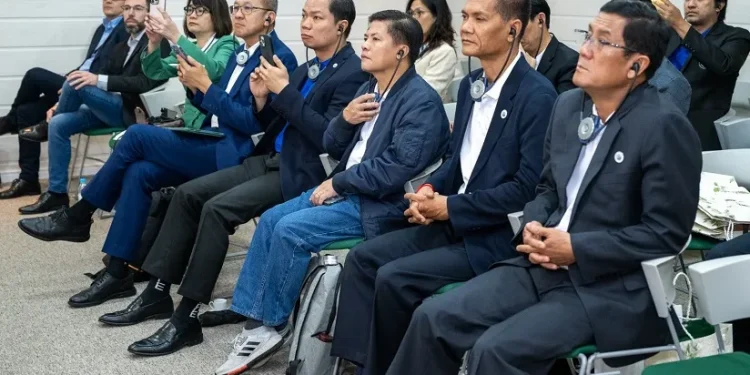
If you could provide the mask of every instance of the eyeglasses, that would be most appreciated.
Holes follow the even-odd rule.
[[[210,14],[210,10],[206,7],[204,6],[194,7],[187,6],[183,8],[186,17],[189,17],[194,11],[196,15],[196,16],[200,17],[201,16],[208,12]]]
[[[273,11],[273,9],[264,8],[260,7],[256,7],[252,5],[248,4],[244,4],[246,5],[234,5],[230,7],[230,12],[233,14],[239,10],[241,10],[244,15],[248,16],[252,14],[255,10],[258,10]]]
[[[582,46],[590,42],[592,42],[595,50],[600,51],[606,46],[625,50],[631,52],[635,53],[636,51],[629,47],[622,45],[609,42],[605,40],[599,39],[592,39],[592,35],[589,31],[578,29],[573,30],[578,33],[582,34],[583,40],[580,46]]]
[[[423,15],[427,13],[427,12],[421,9],[416,9],[418,10],[409,10],[408,9],[407,14],[413,18],[421,18]]]
[[[126,13],[131,11],[131,10],[135,13],[142,13],[147,11],[147,8],[143,6],[137,5],[139,6],[132,7],[128,5],[124,5],[120,8]]]

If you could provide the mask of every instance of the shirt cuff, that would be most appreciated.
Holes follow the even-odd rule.
[[[99,74],[98,77],[97,87],[105,91],[107,91],[108,83],[108,75],[103,75]]]

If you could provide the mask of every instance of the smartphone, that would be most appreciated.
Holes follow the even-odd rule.
[[[345,197],[343,196],[337,196],[326,199],[323,203],[323,204],[329,206],[339,202],[345,200]]]
[[[164,10],[166,10],[166,0],[149,0],[150,2],[150,10],[149,14],[152,18],[157,19],[163,21],[164,19],[162,15],[159,11],[159,9]]]
[[[190,65],[192,66],[189,61],[184,51],[180,46],[175,44],[176,45],[172,45],[171,48],[174,53],[179,56],[184,60]]]
[[[274,50],[272,42],[270,35],[261,35],[259,38],[259,42],[262,56],[268,61],[271,65],[276,66],[273,58],[274,54]]]

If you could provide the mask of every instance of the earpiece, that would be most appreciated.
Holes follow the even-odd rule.
[[[640,70],[640,64],[638,62],[634,62],[631,68],[632,71],[633,69],[636,73],[637,74]]]
[[[516,34],[516,31],[514,27],[511,27],[510,31],[510,35],[514,36],[515,38]]]
[[[343,31],[344,31],[342,27],[339,27],[338,30],[337,29],[339,35],[343,33]]]
[[[404,51],[403,50],[399,50],[397,54],[397,59],[400,60],[402,59],[404,55]]]
[[[541,27],[543,25],[543,21],[542,18],[540,18],[538,19],[538,23]]]
[[[271,17],[269,16],[268,15],[265,19],[265,24],[266,22],[269,26],[271,22]]]

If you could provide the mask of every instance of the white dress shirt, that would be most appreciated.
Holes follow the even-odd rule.
[[[535,70],[538,70],[538,68],[542,60],[543,55],[546,50],[546,47],[544,51],[543,49],[540,53],[539,52],[535,59],[536,63],[535,64]]]
[[[367,147],[367,143],[373,131],[375,123],[376,123],[379,116],[379,112],[369,121],[365,122],[360,133],[360,137],[353,149],[349,157],[345,168],[348,169],[360,163],[364,156]],[[387,90],[379,102],[382,103],[386,98],[389,92]],[[377,94],[377,86],[375,91]]]
[[[233,87],[236,83],[243,70],[248,66],[246,65],[244,66],[236,65],[228,82],[225,91],[228,95],[230,93]],[[259,46],[259,42],[256,42],[253,46],[244,50],[248,52],[248,56],[252,56],[255,52]],[[219,123],[218,118],[216,114],[214,114],[211,119],[211,128],[219,128]]]
[[[520,51],[519,53],[490,89],[486,93],[479,102],[474,102],[471,116],[462,143],[460,154],[460,159],[463,182],[457,193],[464,194],[482,149],[486,137],[494,115],[498,100],[502,91],[502,89],[515,65],[522,56]]]
[[[123,68],[130,59],[135,49],[138,45],[141,39],[145,33],[145,29],[138,34],[134,36],[133,35],[128,39],[127,43],[129,50],[123,63]],[[102,90],[107,91],[108,83],[108,75],[99,74],[97,77],[98,78],[96,86]]]

